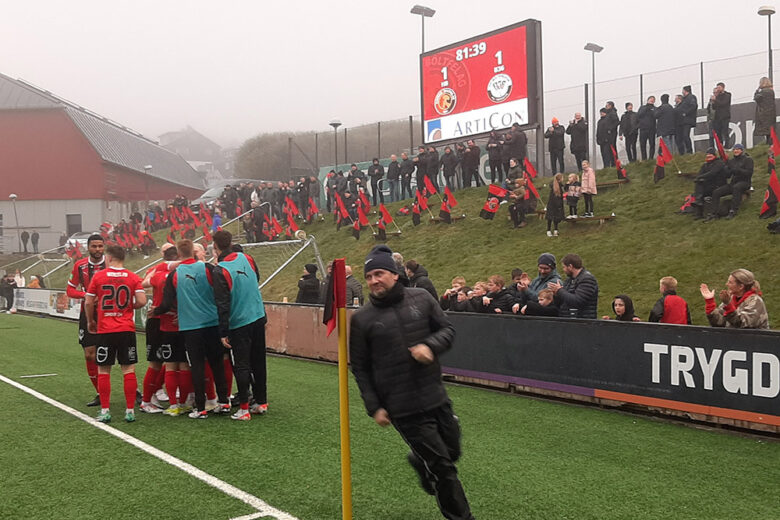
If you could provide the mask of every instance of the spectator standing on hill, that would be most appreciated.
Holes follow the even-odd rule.
[[[597,123],[596,136],[596,141],[599,146],[604,167],[614,166],[614,159],[611,152],[612,136],[613,131],[609,122],[606,109],[602,108],[600,111],[600,118]]]
[[[675,96],[674,114],[675,118],[675,141],[676,150],[679,155],[683,155],[685,152],[685,147],[683,143],[684,131],[684,113],[683,96],[679,94]]]
[[[690,312],[687,302],[676,293],[678,281],[673,277],[668,276],[660,279],[659,288],[662,296],[655,304],[652,309],[649,316],[648,321],[658,323],[690,325],[691,321]]]
[[[472,178],[475,182],[475,186],[478,187],[482,184],[479,173],[480,153],[480,148],[475,144],[473,140],[468,140],[467,147],[464,152],[462,164],[463,166],[463,170],[464,188],[471,187]]]
[[[628,101],[625,105],[626,110],[620,120],[619,134],[621,140],[625,139],[625,144],[627,156],[630,163],[637,161],[636,150],[636,144],[639,128],[639,123],[637,113],[633,111],[633,104]]]
[[[502,163],[502,142],[497,132],[494,129],[490,134],[486,147],[488,155],[491,179],[491,183],[501,183],[503,178]]]
[[[362,306],[364,302],[362,285],[353,275],[352,267],[348,265],[345,266],[346,284],[346,301],[347,305],[351,305]]]
[[[720,204],[720,199],[725,195],[732,194],[731,205],[729,212],[726,218],[731,220],[737,213],[740,206],[743,194],[749,192],[751,186],[751,182],[754,166],[752,158],[745,152],[742,144],[738,143],[734,145],[731,159],[726,163],[727,175],[731,179],[729,183],[714,189],[712,195],[712,211],[708,219],[717,218]]]
[[[444,387],[438,357],[451,348],[455,332],[447,317],[432,298],[422,290],[403,287],[398,281],[397,267],[386,245],[374,247],[365,260],[364,269],[371,301],[353,315],[350,330],[350,352],[351,366],[367,412],[382,427],[393,425],[411,449],[406,458],[418,474],[421,486],[429,494],[434,495],[443,517],[453,520],[473,520],[465,493],[458,477],[455,463],[460,455],[460,426]]]
[[[664,93],[661,97],[661,105],[655,109],[656,129],[657,136],[663,139],[667,146],[672,146],[676,141],[676,115],[673,108],[669,103],[669,95]]]
[[[28,246],[27,248],[29,237],[30,239],[30,235],[28,231],[24,230],[22,232],[20,237],[23,245],[23,253],[27,254],[28,252]]]
[[[445,184],[449,189],[454,191],[457,187],[456,180],[458,160],[457,156],[453,151],[451,147],[447,146],[444,150],[444,154],[440,157],[440,162],[443,169]]]
[[[384,176],[384,167],[379,162],[379,158],[375,158],[372,160],[372,164],[368,169],[368,175],[370,179],[371,189],[374,207],[378,205],[378,200],[384,204],[384,196],[381,191],[380,186],[380,182]]]
[[[402,161],[400,167],[400,181],[401,185],[400,192],[400,200],[413,197],[413,194],[411,188],[411,180],[415,167],[413,161],[409,158],[407,153],[403,152],[401,155]]]
[[[434,146],[429,146],[427,153],[427,174],[437,192],[439,191],[439,183],[438,179],[441,166],[439,153]]]
[[[491,314],[499,314],[504,313],[511,314],[515,299],[505,285],[504,279],[499,275],[494,275],[489,278],[487,283],[488,293],[482,299],[482,307],[481,312]]]
[[[33,253],[38,254],[39,253],[38,246],[40,236],[37,230],[33,230],[32,234],[31,235],[31,242],[33,249]]]
[[[613,101],[606,101],[605,108],[607,112],[607,118],[609,126],[611,130],[611,138],[612,140],[611,145],[616,148],[618,135],[619,119],[615,105]],[[610,165],[614,166],[614,162]]]
[[[646,103],[638,109],[637,117],[639,128],[639,134],[640,149],[642,160],[651,159],[654,157],[655,149],[656,125],[655,110],[656,112],[655,102],[656,100],[654,96],[649,96]]]
[[[771,144],[771,129],[776,127],[776,113],[775,94],[773,88],[772,80],[766,77],[762,77],[759,83],[759,86],[754,95],[754,99],[756,106],[754,121],[754,136],[764,136],[767,144]]]
[[[700,291],[706,303],[705,311],[710,324],[714,327],[745,328],[754,329],[769,329],[768,316],[764,302],[761,296],[760,286],[753,273],[745,269],[738,269],[729,274],[725,289],[719,292],[720,306],[716,303],[714,291],[710,290],[706,284],[701,284]]]
[[[422,193],[424,185],[424,178],[427,173],[428,167],[427,154],[426,150],[424,146],[419,146],[417,156],[413,160],[416,167],[416,186],[418,190]]]
[[[515,146],[514,145],[512,132],[508,132],[503,135],[503,139],[501,141],[501,152],[502,168],[504,173],[508,175],[509,169],[509,162],[514,156],[512,155],[514,151]]]
[[[682,137],[683,153],[689,154],[693,153],[693,149],[691,139],[691,131],[696,125],[696,120],[698,108],[698,102],[696,97],[692,92],[691,85],[685,85],[682,90],[683,96],[681,105],[682,123]]]
[[[559,308],[559,316],[564,317],[597,319],[597,312],[599,288],[596,278],[587,270],[583,266],[583,262],[579,255],[573,254],[567,254],[562,260],[567,279],[563,284],[554,282],[548,283],[548,288],[552,290],[555,295],[555,302]]]
[[[635,314],[633,302],[629,296],[622,294],[614,297],[612,304],[613,311],[615,314],[614,321],[624,321],[628,322],[635,321],[642,321]],[[614,319],[605,315],[601,319],[609,320]]]
[[[583,170],[580,190],[583,196],[585,203],[585,210],[584,217],[594,217],[594,211],[593,196],[597,194],[597,188],[595,172],[588,161],[583,161]]]
[[[710,103],[713,113],[713,130],[718,136],[724,148],[728,148],[729,130],[729,126],[731,115],[731,93],[725,90],[725,84],[722,82],[718,82],[710,99]]]
[[[525,227],[527,224],[525,216],[527,208],[525,197],[526,191],[526,179],[519,178],[514,180],[513,188],[509,195],[509,213],[515,229]]]
[[[551,183],[547,206],[546,209],[547,231],[546,233],[548,237],[558,236],[558,225],[564,218],[564,204],[563,199],[564,191],[563,174],[560,173],[555,175]],[[554,231],[551,230],[554,225]]]
[[[394,202],[400,200],[399,191],[399,180],[401,176],[401,168],[396,155],[392,154],[390,157],[390,162],[387,169],[387,179],[389,187],[389,202]]]
[[[406,273],[409,279],[409,286],[413,288],[422,288],[429,292],[434,299],[438,300],[437,293],[433,284],[429,278],[427,270],[422,266],[418,264],[415,260],[410,260],[405,263]]]
[[[525,132],[520,129],[519,123],[513,123],[511,130],[513,147],[511,157],[516,157],[519,161],[522,165],[527,155],[528,140]]]
[[[552,126],[548,127],[544,135],[545,138],[549,140],[548,145],[552,170],[553,175],[554,174],[565,171],[563,158],[563,153],[565,148],[565,144],[564,140],[565,130],[557,118],[552,118]]]
[[[296,303],[313,304],[319,303],[320,297],[320,283],[316,276],[317,266],[313,264],[305,264],[304,271],[302,276],[298,282],[298,293],[296,299]]]
[[[570,151],[574,156],[578,171],[581,171],[581,162],[587,158],[588,148],[588,125],[584,118],[582,118],[581,113],[577,112],[574,117],[570,122],[565,132],[571,136],[570,147]]]

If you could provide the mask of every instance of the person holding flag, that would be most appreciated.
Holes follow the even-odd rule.
[[[364,273],[370,291],[368,303],[353,314],[350,328],[349,347],[352,371],[358,385],[367,413],[381,427],[393,425],[410,448],[407,460],[417,472],[423,489],[435,497],[443,517],[454,520],[474,520],[455,465],[461,453],[459,422],[443,384],[439,356],[452,347],[455,330],[435,299],[423,289],[405,287],[399,282],[399,272],[391,250],[383,244],[371,249],[364,263]]]

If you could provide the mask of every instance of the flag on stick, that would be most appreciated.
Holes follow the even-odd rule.
[[[614,146],[611,145],[611,149],[615,163],[617,172],[617,178],[620,180],[627,179],[627,174],[625,169],[622,165],[621,161],[619,159],[618,154]]]
[[[427,190],[429,194],[437,193],[437,191],[430,178],[427,174],[424,177],[424,181],[425,187]]]
[[[352,232],[352,236],[358,241],[360,237],[361,225],[359,220],[355,220],[352,227],[353,228]]]
[[[480,213],[480,217],[484,219],[491,220],[493,219],[500,205],[500,200],[506,198],[507,190],[493,184],[490,184],[487,199]]]
[[[665,161],[662,154],[658,154],[656,162],[653,175],[654,183],[657,183],[665,177]]]
[[[445,201],[442,201],[439,214],[440,219],[445,222],[449,224],[452,222],[451,216],[450,209]]]
[[[524,166],[526,171],[532,178],[536,178],[537,176],[537,172],[534,167],[532,163],[529,161],[528,157],[524,157]]]
[[[720,158],[724,163],[728,161],[728,157],[725,150],[723,145],[717,133],[713,131],[712,134]]]
[[[454,208],[459,204],[450,190],[449,187],[445,187],[444,193],[445,195],[445,200],[450,208]]]
[[[421,221],[420,213],[420,209],[419,205],[417,201],[415,201],[413,205],[412,214],[412,221],[414,226],[416,226],[420,225]]]

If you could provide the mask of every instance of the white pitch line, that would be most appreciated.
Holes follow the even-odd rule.
[[[258,512],[259,513],[254,513],[247,515],[230,519],[231,520],[255,520],[264,516],[265,516],[264,513]]]
[[[21,378],[34,378],[45,377],[56,376],[59,374],[53,373],[50,373],[46,374],[40,374],[26,375],[18,376]]]
[[[93,418],[13,380],[0,374],[0,380],[83,421],[92,426],[102,430],[173,466],[232,497],[241,501],[254,508],[263,516],[271,516],[280,520],[298,520],[297,518],[287,513],[274,508],[259,498],[254,496],[203,471],[196,467],[177,458],[142,441],[106,424],[98,422]]]

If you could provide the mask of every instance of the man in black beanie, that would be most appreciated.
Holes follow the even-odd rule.
[[[419,476],[421,485],[426,492],[436,496],[440,510],[445,518],[453,520],[473,520],[465,493],[458,477],[455,463],[460,455],[460,427],[441,379],[441,369],[438,357],[451,348],[455,330],[433,297],[424,289],[405,287],[398,282],[399,271],[390,249],[383,244],[373,248],[366,258],[364,266],[365,278],[370,291],[369,302],[352,316],[350,332],[350,352],[351,366],[368,414],[382,427],[392,424],[412,450],[406,457]]]
[[[296,299],[296,303],[315,304],[320,303],[320,283],[316,276],[317,268],[316,264],[306,264],[304,267],[304,271],[303,276],[299,279],[298,284],[299,290]]]

